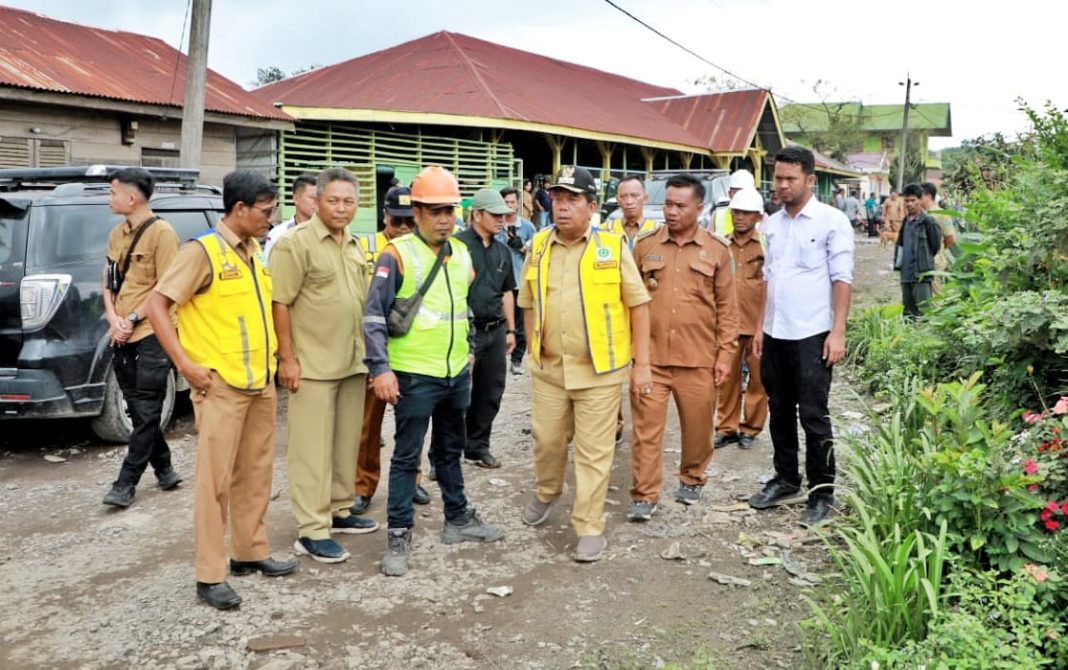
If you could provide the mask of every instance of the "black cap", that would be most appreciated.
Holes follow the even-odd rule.
[[[412,208],[411,191],[408,187],[400,186],[395,186],[388,190],[385,197],[385,211],[392,216],[401,217],[414,217]]]
[[[582,167],[574,166],[565,166],[560,169],[553,183],[548,187],[550,190],[561,189],[576,193],[586,193],[595,197],[598,195],[596,181],[589,171]]]

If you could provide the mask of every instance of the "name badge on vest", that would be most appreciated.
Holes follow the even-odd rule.
[[[219,273],[220,280],[227,280],[238,279],[243,275],[239,269],[233,267],[229,268],[223,268]]]
[[[611,249],[607,247],[598,247],[596,251],[596,259],[594,265],[594,269],[610,269],[618,267],[618,262],[612,259]]]

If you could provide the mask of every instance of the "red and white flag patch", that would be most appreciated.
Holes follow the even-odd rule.
[[[379,266],[375,272],[375,276],[383,279],[387,279],[390,275],[390,268],[386,266]]]

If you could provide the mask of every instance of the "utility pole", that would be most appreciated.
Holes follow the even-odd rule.
[[[192,0],[192,10],[189,47],[186,65],[186,74],[184,98],[182,114],[180,161],[181,168],[199,169],[202,155],[202,143],[206,82],[206,77],[211,11],[211,0]]]
[[[903,188],[907,143],[907,136],[909,125],[911,86],[918,86],[920,82],[915,82],[911,80],[911,76],[908,72],[906,82],[899,82],[899,85],[906,86],[906,95],[903,113],[903,120],[900,144],[899,160],[897,182],[897,190],[900,195]]]

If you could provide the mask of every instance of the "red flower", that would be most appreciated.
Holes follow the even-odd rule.
[[[1045,521],[1045,525],[1046,529],[1050,531],[1054,531],[1058,529],[1060,525],[1058,521],[1050,519]]]
[[[1068,515],[1068,501],[1064,501],[1061,506],[1061,510],[1063,514]]]
[[[1052,513],[1048,510],[1043,510],[1040,514],[1040,519],[1043,521],[1047,521],[1052,517]]]
[[[1055,501],[1051,501],[1053,500],[1047,502],[1044,509],[1052,513],[1057,513],[1060,509],[1060,505]]]
[[[1033,459],[1029,459],[1024,462],[1023,467],[1024,472],[1029,475],[1035,475],[1038,471],[1038,464]]]
[[[1040,486],[1040,485],[1036,483],[1037,484],[1032,484],[1027,487],[1028,492],[1029,491],[1035,491],[1039,490]]]

